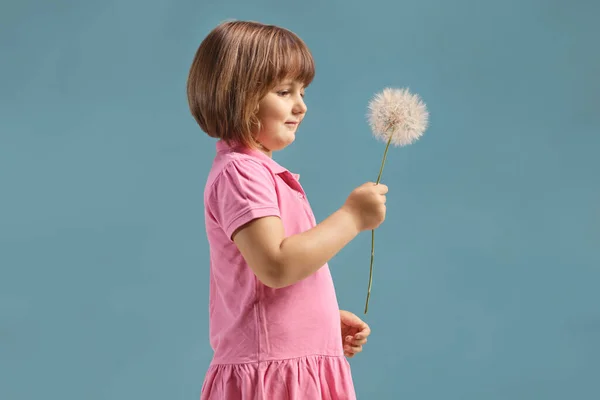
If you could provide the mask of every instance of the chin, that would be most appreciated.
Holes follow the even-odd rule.
[[[282,139],[273,145],[273,149],[276,150],[281,150],[287,147],[295,141],[295,135],[293,134]]]
[[[283,146],[284,147],[286,147],[292,144],[295,140],[295,135],[291,135],[293,136],[287,140]]]
[[[267,137],[258,137],[259,141],[268,149],[272,151],[277,151],[281,150],[285,148],[294,142],[296,138],[296,132],[283,132],[275,136]]]

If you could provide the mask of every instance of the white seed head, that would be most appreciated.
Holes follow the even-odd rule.
[[[369,114],[368,119],[375,137],[387,143],[391,136],[391,143],[396,146],[404,146],[412,143],[421,137],[428,125],[429,114],[425,105],[421,100],[418,95],[411,94],[408,89],[399,89],[387,88],[374,97],[369,104]]]

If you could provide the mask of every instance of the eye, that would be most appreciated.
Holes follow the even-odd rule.
[[[290,93],[289,90],[281,90],[283,91],[279,91],[278,94],[278,95],[282,96],[285,96],[289,94]]]

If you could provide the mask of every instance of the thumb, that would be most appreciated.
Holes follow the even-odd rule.
[[[354,314],[350,313],[348,313],[343,315],[343,322],[348,325],[353,327],[360,328],[364,328],[366,325],[366,323],[362,321],[359,317]]]

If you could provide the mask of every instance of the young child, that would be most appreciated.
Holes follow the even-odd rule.
[[[204,192],[206,230],[210,248],[210,294],[209,298],[210,340],[214,355],[202,387],[201,400],[284,400],[356,399],[349,363],[346,358],[361,350],[370,332],[369,327],[352,313],[339,310],[334,287],[327,262],[362,231],[376,228],[384,221],[387,186],[368,182],[353,190],[342,207],[318,225],[297,175],[272,160],[272,154],[291,144],[307,111],[303,98],[305,89],[311,82],[315,73],[312,55],[302,40],[287,29],[253,22],[236,21],[219,24],[202,42],[195,56],[189,73],[187,91],[191,112],[204,132],[217,139],[216,153]]]

